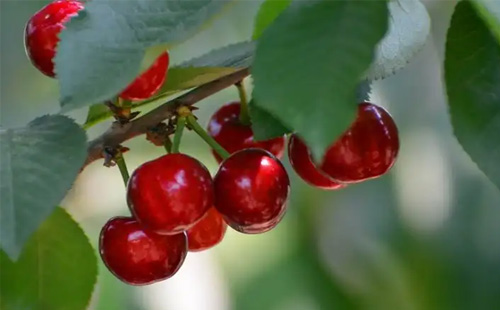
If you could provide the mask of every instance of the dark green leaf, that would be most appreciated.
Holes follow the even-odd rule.
[[[455,134],[464,149],[490,179],[494,183],[500,188],[500,142],[499,138],[500,128],[500,46],[481,18],[477,14],[470,2],[463,1],[458,4],[453,15],[447,37],[445,67],[445,76],[451,119]]]
[[[474,0],[472,2],[475,6],[480,15],[489,26],[491,31],[495,34],[498,41],[500,42],[500,2],[492,0]]]
[[[0,263],[2,270],[0,285],[1,300],[0,305],[2,310],[86,310],[97,276],[97,263],[95,253],[83,231],[75,221],[62,208],[56,208],[53,214],[42,224],[38,230],[29,240],[18,261],[13,263],[4,252],[0,250]]]
[[[70,119],[61,115],[39,117],[32,122],[25,128],[0,130],[0,244],[5,251],[12,259],[16,259],[26,241],[29,237],[60,202],[70,188],[86,156],[86,136],[84,131]]]
[[[180,42],[191,36],[218,13],[231,0],[153,1],[130,0],[126,1],[104,0],[94,0],[86,3],[84,9],[66,25],[66,29],[61,32],[61,39],[55,59],[56,69],[61,90],[61,104],[64,111],[77,108],[112,98],[129,84],[139,72],[139,68],[146,49],[159,44],[172,44]]]
[[[178,66],[170,68],[167,74],[166,82],[155,97],[144,101],[134,103],[132,108],[136,109],[144,105],[155,102],[161,102],[166,100],[166,98],[179,92],[202,85],[232,73],[241,68],[248,67],[252,61],[255,45],[253,42],[242,42],[223,47],[212,51],[206,54],[183,63]],[[84,126],[87,128],[112,116],[108,109],[102,104],[92,105],[87,116],[87,120]]]
[[[253,95],[258,105],[279,119],[285,126],[298,132],[306,141],[315,157],[320,158],[326,149],[352,122],[356,113],[356,101],[355,90],[362,76],[372,61],[376,44],[382,39],[387,28],[388,11],[386,1],[300,1],[290,6],[263,34],[258,43],[252,72],[255,86]]]
[[[252,38],[255,40],[259,38],[267,27],[288,7],[292,0],[265,0],[263,4],[261,5],[256,17],[255,22],[253,34]]]
[[[282,136],[286,134],[291,132],[291,130],[287,129],[282,123],[266,111],[257,105],[255,105],[253,99],[249,103],[249,110],[252,123],[252,129],[254,134],[254,138],[259,141],[266,140]]]

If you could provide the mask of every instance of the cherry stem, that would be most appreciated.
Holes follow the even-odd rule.
[[[177,120],[176,128],[172,146],[171,149],[171,153],[177,153],[179,152],[179,148],[183,132],[186,122],[186,117],[184,116],[180,116]]]
[[[237,87],[240,99],[240,113],[239,117],[240,123],[244,125],[249,126],[251,125],[251,121],[249,111],[247,97],[245,89],[243,85],[242,81],[235,83],[236,88]]]
[[[229,157],[230,153],[228,152],[216,141],[200,126],[195,117],[192,114],[187,116],[187,121],[191,128],[209,145],[212,149],[216,151],[218,155],[225,159]]]
[[[120,172],[125,185],[126,187],[129,179],[129,174],[125,160],[122,153],[120,152],[118,152],[114,159],[120,171]]]
[[[164,141],[164,145],[163,143],[165,149],[168,154],[172,153],[172,149],[173,145],[171,140],[169,136],[166,136]]]
[[[118,107],[122,107],[124,106],[124,102],[123,98],[119,97],[118,97],[116,101],[116,106]]]

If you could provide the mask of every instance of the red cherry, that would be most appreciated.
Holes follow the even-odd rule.
[[[69,21],[74,16],[84,7],[82,3],[72,0],[57,0],[44,7],[32,16],[28,21],[25,30],[25,47],[28,57],[36,68],[49,77],[55,77],[53,59],[56,52],[56,47],[59,41],[58,35],[63,28],[65,23]]]
[[[144,164],[135,170],[130,179],[127,192],[129,205],[133,214],[144,227],[160,234],[176,234],[191,228],[208,210],[213,204],[213,184],[210,174],[203,164],[191,157],[183,154],[168,154]]]
[[[219,243],[223,238],[227,229],[227,225],[224,221],[222,217],[215,208],[211,208],[200,221],[187,231],[188,243],[188,247],[189,251],[201,251],[213,247]]]
[[[223,147],[230,153],[233,153],[240,150],[248,148],[260,148],[268,151],[278,158],[281,158],[284,152],[285,140],[285,136],[263,141],[254,141],[253,132],[251,126],[244,125],[239,121],[240,107],[240,102],[233,102],[223,106],[213,114],[209,122],[208,129],[208,133]],[[223,160],[217,153],[213,152],[216,159],[219,163]]]
[[[233,228],[238,231],[251,234],[265,232],[275,227],[285,214],[287,198],[289,193],[289,180],[286,170],[278,159],[270,153],[261,149],[254,148],[236,152],[223,161],[214,179],[215,197],[215,207],[223,216],[226,222]]]
[[[361,103],[358,108],[358,114],[356,120],[346,132],[327,151],[320,167],[327,175],[336,180],[343,183],[354,183],[378,177],[384,174],[391,168],[395,161],[399,150],[399,140],[397,127],[389,113],[382,108],[370,103]]]
[[[127,100],[142,100],[147,99],[154,95],[160,88],[166,80],[167,71],[169,63],[169,56],[168,52],[165,52],[160,55],[150,67],[139,76],[121,92],[120,97]]]
[[[108,221],[101,230],[99,247],[101,257],[108,269],[119,279],[129,284],[136,285],[142,285],[149,284],[172,277],[179,269],[183,263],[187,253],[187,238],[185,233],[174,235],[165,236],[156,234],[150,231],[144,230],[135,219],[124,217],[115,217]]]
[[[339,189],[345,187],[345,184],[338,183],[331,179],[317,168],[313,161],[309,150],[302,140],[295,134],[289,138],[288,149],[289,159],[292,166],[298,175],[307,183],[316,187],[329,190]]]

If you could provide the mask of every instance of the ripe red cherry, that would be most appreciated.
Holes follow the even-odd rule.
[[[72,0],[57,0],[44,7],[32,16],[27,23],[25,30],[25,47],[28,57],[36,68],[49,77],[55,77],[53,59],[55,55],[57,45],[59,40],[58,35],[63,28],[65,23],[69,21],[71,17],[76,16],[78,11],[84,8],[82,3]]]
[[[130,209],[139,222],[146,228],[160,234],[176,234],[191,228],[208,210],[213,204],[213,184],[210,174],[203,164],[191,157],[183,154],[168,154],[144,164],[135,170],[130,179],[127,192]]]
[[[110,219],[101,230],[99,248],[101,257],[108,269],[119,279],[129,284],[136,285],[142,285],[149,284],[169,278],[175,274],[183,263],[187,253],[187,238],[185,233],[167,236],[163,235],[159,235],[143,229],[135,219],[126,217],[118,217]]]
[[[265,232],[275,227],[284,215],[289,191],[289,180],[286,170],[278,159],[267,151],[255,148],[242,150],[233,154],[222,163],[214,179],[215,195],[215,207],[223,216],[226,222],[233,228],[238,231],[251,234]]]
[[[341,189],[346,185],[336,182],[319,170],[313,161],[309,150],[302,140],[295,134],[289,138],[288,149],[289,159],[292,166],[296,172],[305,182],[316,187],[329,190]]]
[[[223,238],[227,229],[227,225],[224,221],[222,217],[219,213],[215,208],[211,208],[200,221],[187,231],[188,243],[188,251],[201,251],[213,247],[219,243]]]
[[[363,103],[359,105],[357,117],[355,121],[351,126],[327,151],[319,168],[332,178],[340,182],[347,183],[354,183],[378,177],[384,174],[391,168],[395,161],[399,150],[399,140],[397,127],[389,113],[382,108],[370,103]]]
[[[127,100],[142,100],[147,99],[154,95],[158,91],[165,81],[168,67],[169,63],[169,56],[168,52],[164,52],[159,56],[151,66],[134,80],[126,89],[121,92],[120,97]]]
[[[254,141],[253,132],[251,126],[248,126],[241,123],[239,119],[240,109],[240,102],[233,102],[223,106],[211,116],[208,126],[208,133],[223,147],[230,153],[233,153],[240,150],[248,148],[260,148],[268,151],[278,158],[281,158],[284,152],[285,142],[285,136],[263,141]],[[221,158],[217,153],[212,152],[219,163],[223,160]]]

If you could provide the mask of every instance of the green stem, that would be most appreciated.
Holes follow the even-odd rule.
[[[164,142],[164,147],[167,153],[172,153],[172,147],[173,145],[171,140],[170,137],[166,136]]]
[[[179,148],[183,132],[186,122],[186,117],[182,116],[178,117],[177,122],[173,143],[171,150],[171,153],[177,153],[179,152]]]
[[[242,125],[247,125],[247,126],[251,125],[251,121],[249,112],[248,103],[246,92],[244,87],[242,81],[239,82],[234,85],[237,87],[240,99],[240,112],[239,119]]]
[[[229,152],[228,152],[218,143],[200,126],[193,115],[189,115],[188,117],[187,115],[187,121],[190,126],[212,149],[216,151],[218,155],[225,159],[230,156]]]
[[[115,156],[115,161],[120,171],[125,186],[127,186],[127,185],[129,178],[129,174],[126,163],[124,159],[123,155],[121,152]]]

